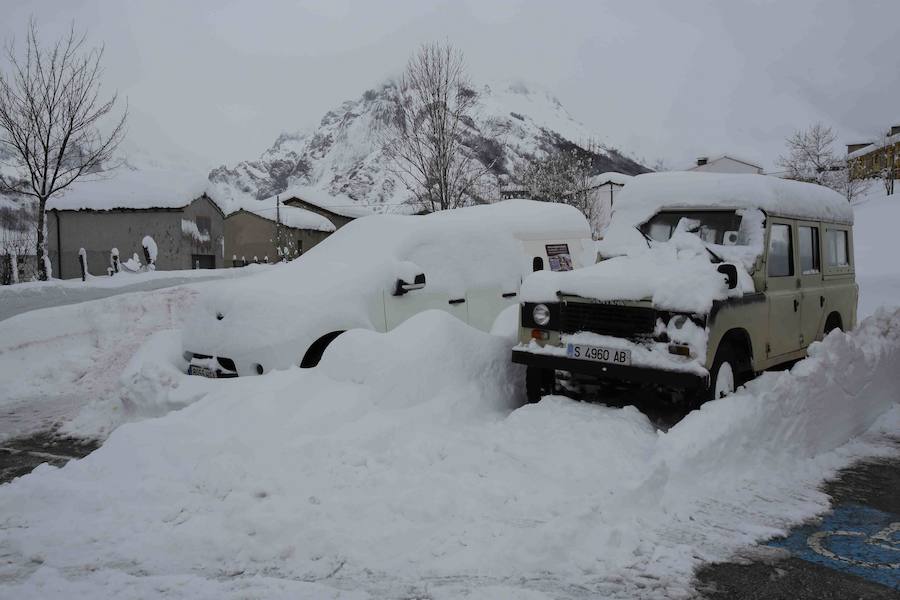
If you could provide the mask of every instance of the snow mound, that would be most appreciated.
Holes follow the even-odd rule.
[[[663,434],[633,407],[618,409],[552,397],[511,411],[521,393],[521,369],[508,361],[508,342],[469,328],[439,311],[421,313],[386,335],[354,330],[335,340],[317,369],[284,371],[218,386],[196,403],[164,417],[121,426],[97,452],[60,469],[44,466],[0,489],[0,552],[6,557],[0,595],[51,598],[121,589],[126,581],[137,597],[164,597],[180,577],[190,588],[239,597],[242,585],[249,595],[280,597],[294,581],[316,582],[308,594],[364,590],[376,597],[488,597],[496,591],[507,597],[688,597],[692,570],[702,560],[723,560],[741,546],[772,535],[827,508],[827,497],[816,489],[821,479],[859,454],[875,450],[856,438],[868,430],[896,427],[900,421],[895,375],[900,366],[900,312],[881,311],[850,334],[833,332],[790,372],[766,375],[727,399],[712,402]]]

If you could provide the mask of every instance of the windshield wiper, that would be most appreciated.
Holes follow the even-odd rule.
[[[724,259],[714,252],[707,246],[704,243],[704,246],[707,251],[712,256],[714,260],[713,262],[716,263],[723,263]]]
[[[643,231],[637,226],[633,227],[643,236],[646,241],[648,248],[652,248],[652,238],[651,238]]]

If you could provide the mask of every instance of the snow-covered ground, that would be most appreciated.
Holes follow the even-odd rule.
[[[549,397],[535,405],[521,406],[523,373],[508,361],[513,336],[483,334],[440,312],[422,313],[386,335],[358,330],[337,338],[317,369],[278,371],[263,377],[218,381],[184,376],[178,326],[196,294],[193,285],[29,313],[0,323],[0,331],[18,334],[0,338],[0,382],[17,373],[16,388],[2,396],[80,394],[92,403],[66,414],[66,432],[110,436],[99,450],[60,469],[46,465],[0,489],[0,598],[339,598],[426,597],[432,598],[689,597],[693,566],[721,559],[827,509],[829,499],[817,489],[823,478],[858,457],[891,452],[884,435],[900,430],[896,372],[900,369],[900,309],[866,308],[899,303],[891,283],[900,281],[900,268],[889,263],[899,244],[887,231],[892,200],[871,199],[857,208],[856,251],[865,319],[853,333],[834,332],[789,372],[767,373],[733,396],[707,404],[664,433],[638,411]],[[47,333],[35,344],[30,327]]]
[[[59,306],[95,300],[125,293],[159,289],[187,283],[223,278],[243,277],[266,269],[267,265],[249,265],[241,269],[147,271],[134,273],[122,272],[112,277],[93,276],[84,282],[79,279],[53,279],[49,281],[30,281],[8,286],[0,286],[0,321],[21,313],[54,306]]]

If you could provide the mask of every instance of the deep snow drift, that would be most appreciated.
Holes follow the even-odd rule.
[[[725,559],[737,548],[775,534],[827,507],[827,497],[816,490],[821,478],[859,454],[877,451],[855,439],[871,428],[893,431],[900,425],[896,373],[900,366],[900,312],[880,312],[851,334],[834,332],[790,372],[766,374],[730,398],[709,403],[664,434],[634,408],[616,409],[553,397],[515,410],[523,374],[508,359],[510,340],[481,333],[438,311],[420,314],[386,335],[356,330],[336,340],[317,369],[280,371],[264,377],[200,383],[179,373],[177,340],[160,333],[142,361],[175,399],[186,385],[207,385],[208,396],[166,417],[120,426],[98,451],[61,469],[46,466],[0,489],[1,595],[18,598],[199,596],[214,597],[352,597],[415,596],[444,597],[688,596],[692,567],[705,560]]]

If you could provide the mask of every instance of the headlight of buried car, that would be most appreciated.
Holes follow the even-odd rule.
[[[532,316],[535,323],[540,326],[547,326],[550,321],[550,311],[546,304],[538,304],[533,308]]]

